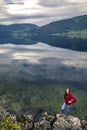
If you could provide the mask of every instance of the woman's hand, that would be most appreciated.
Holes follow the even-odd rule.
[[[72,100],[71,100],[69,101],[68,102],[68,103],[72,103]]]

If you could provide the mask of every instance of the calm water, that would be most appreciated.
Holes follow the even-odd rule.
[[[75,93],[75,95],[79,98],[81,94],[82,97],[80,101],[78,101],[78,107],[80,102],[82,106],[84,106],[83,102],[86,101],[87,89],[87,60],[87,52],[81,52],[65,49],[54,47],[51,46],[43,43],[39,43],[32,45],[17,45],[10,43],[8,44],[1,44],[0,47],[0,98],[0,107],[5,107],[9,109],[13,109],[19,111],[20,111],[24,104],[22,103],[27,102],[25,103],[29,105],[25,107],[29,110],[29,106],[34,106],[39,108],[42,100],[44,105],[46,105],[46,101],[47,103],[49,108],[54,103],[54,107],[56,103],[57,104],[57,100],[55,100],[59,97],[56,97],[52,103],[52,104],[48,104],[53,100],[50,98],[48,99],[48,90],[50,96],[53,98],[57,91],[60,92],[60,99],[64,92],[61,93],[60,90],[61,87],[57,89],[57,85],[58,87],[60,83],[61,84],[66,87],[67,85],[71,85],[73,90],[77,90],[73,92]],[[33,103],[37,101],[38,99],[38,103],[32,104],[33,101]],[[32,94],[34,94],[36,98],[33,98]],[[40,88],[43,86],[44,90]],[[87,104],[84,105],[87,107]],[[29,99],[27,98],[29,95]],[[57,105],[56,107],[55,109],[57,109]],[[46,93],[47,92],[47,95],[45,95]],[[38,90],[35,89],[38,88]],[[62,102],[60,105],[61,106]],[[86,114],[86,109],[85,112]]]
[[[84,82],[87,83],[86,79],[87,73],[87,52],[79,52],[66,49],[64,49],[53,47],[43,43],[38,43],[34,45],[22,45],[8,44],[0,45],[0,74],[4,73],[2,74],[8,73],[8,75],[9,77],[12,73],[12,76],[16,75],[22,76],[18,73],[21,71],[23,71],[33,77],[32,78],[29,79],[31,80],[35,80],[35,77],[38,76],[38,72],[39,71],[39,75],[41,75],[43,79],[44,78],[55,80],[61,80],[61,78],[68,81]],[[46,76],[48,77],[44,77],[43,73],[46,75],[44,76],[48,75]],[[35,67],[38,68],[35,70]]]

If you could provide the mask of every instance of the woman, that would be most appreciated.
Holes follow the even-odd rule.
[[[65,107],[66,109],[66,115],[69,115],[71,110],[72,104],[76,102],[77,100],[72,94],[71,90],[68,88],[65,90],[64,98],[64,102],[61,109],[61,117],[64,113]]]

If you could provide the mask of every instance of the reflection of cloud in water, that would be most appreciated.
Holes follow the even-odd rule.
[[[63,64],[68,66],[72,66],[85,67],[86,69],[87,65],[87,53],[85,52],[79,52],[66,49],[63,49],[50,46],[46,44],[40,43],[39,43],[35,45],[20,45],[8,44],[0,45],[0,65],[4,60],[4,63],[3,64],[9,61],[9,63],[12,63],[12,59],[13,61],[14,59],[20,61],[25,60],[30,63],[35,64],[40,64],[46,61],[44,60],[42,62],[42,59],[46,59],[48,60],[48,64],[49,63],[49,59],[54,59],[56,60],[52,61],[53,64],[59,64],[57,63]],[[58,62],[55,61],[58,60]],[[51,61],[50,63],[51,65]]]
[[[10,50],[7,49],[0,49],[0,54],[4,54]]]

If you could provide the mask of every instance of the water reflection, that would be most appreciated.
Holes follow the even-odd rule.
[[[19,78],[21,78],[21,77],[26,79],[29,81],[35,81],[38,79],[39,81],[43,80],[43,79],[51,82],[52,81],[61,82],[65,81],[70,82],[85,83],[87,84],[86,78],[87,76],[87,53],[85,52],[79,52],[66,49],[57,48],[43,43],[38,43],[34,45],[22,45],[8,44],[0,45],[0,76],[4,75],[4,79],[11,78],[15,79],[15,76]],[[8,74],[8,78],[7,76]]]
[[[75,66],[83,68],[87,68],[87,53],[85,52],[79,52],[66,49],[64,49],[53,47],[49,45],[42,43],[37,43],[39,44],[31,45],[22,45],[8,44],[0,45],[0,56],[1,60],[0,64],[4,64],[3,59],[5,62],[6,63],[8,59],[9,63],[13,61],[11,60],[16,60],[20,61],[25,60],[31,64],[45,64],[43,63],[49,64],[50,61],[50,64],[60,64],[70,66]],[[54,63],[52,60],[51,62],[51,58],[53,60],[54,58]]]

